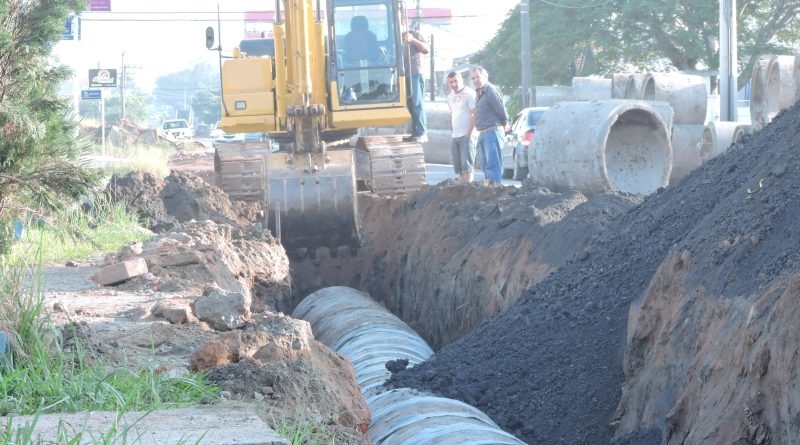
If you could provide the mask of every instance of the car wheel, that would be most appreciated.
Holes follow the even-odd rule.
[[[528,166],[520,166],[520,162],[516,157],[516,152],[515,154],[514,166],[513,175],[513,179],[519,181],[525,180],[528,176]]]

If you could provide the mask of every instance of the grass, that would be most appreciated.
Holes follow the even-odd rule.
[[[54,224],[49,226],[27,223],[24,238],[12,246],[12,254],[29,264],[39,263],[46,264],[63,263],[70,260],[88,258],[119,250],[126,245],[150,239],[152,235],[140,228],[136,215],[128,212],[123,203],[114,203],[105,195],[100,195],[95,201],[93,211],[85,212],[80,209],[70,209],[52,218]],[[48,246],[43,251],[41,246]]]
[[[12,351],[4,357],[0,374],[0,415],[14,414],[18,415],[84,411],[146,411],[187,406],[211,402],[217,399],[217,388],[207,382],[204,374],[191,374],[176,378],[157,372],[155,368],[115,369],[105,365],[100,359],[91,359],[79,345],[71,349],[63,348],[60,336],[44,313],[44,295],[41,289],[41,272],[36,268],[30,270],[22,260],[7,256],[0,263],[0,327],[11,336]]]
[[[106,155],[112,158],[106,165],[100,166],[109,175],[116,173],[124,174],[133,171],[140,171],[150,173],[159,178],[164,178],[169,175],[168,158],[176,153],[176,149],[171,145],[167,144],[165,145],[137,145],[126,147],[107,147]],[[101,149],[99,146],[94,149],[97,155],[101,153]]]

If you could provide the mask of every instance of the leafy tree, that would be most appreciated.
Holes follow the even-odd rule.
[[[198,110],[195,106],[195,97],[200,96],[197,101],[203,115],[208,115],[214,113],[206,108],[209,100],[209,93],[213,94],[219,91],[219,68],[207,63],[200,63],[182,71],[165,75],[157,78],[153,95],[154,103],[160,108],[164,107],[168,109],[186,112],[192,107],[199,118]],[[217,101],[216,108],[220,106]]]
[[[126,118],[131,120],[139,124],[145,123],[148,116],[147,97],[140,95],[126,95]],[[105,104],[106,122],[111,123],[119,120],[121,116],[121,99],[118,95],[106,99]],[[80,104],[80,113],[82,117],[93,119],[99,122],[101,118],[99,104],[99,100],[82,100]]]
[[[593,74],[606,74],[631,69],[662,71],[670,69],[689,70],[718,68],[719,2],[703,0],[591,0],[561,0],[553,1],[531,0],[532,73],[535,84],[568,84],[572,77]],[[740,69],[739,86],[745,85],[758,56],[768,54],[787,54],[800,40],[797,15],[800,11],[800,0],[739,0],[738,13]],[[511,11],[498,33],[473,60],[486,66],[492,74],[492,80],[510,92],[518,90],[520,83],[520,17],[518,8]]]
[[[98,179],[96,171],[85,167],[78,159],[87,146],[76,141],[76,124],[71,115],[69,100],[58,95],[59,84],[71,76],[67,67],[50,65],[49,56],[55,43],[60,40],[67,16],[84,6],[77,0],[0,0],[0,221],[5,221],[25,211],[43,216],[49,211],[56,210],[89,192]],[[0,230],[0,249],[8,246],[8,229]]]
[[[221,98],[219,92],[216,90],[201,90],[196,93],[192,100],[192,108],[198,121],[206,123],[214,123],[221,119]]]

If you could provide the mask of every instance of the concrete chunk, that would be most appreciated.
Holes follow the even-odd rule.
[[[127,441],[139,445],[160,445],[181,443],[211,445],[289,445],[289,443],[266,425],[259,417],[243,408],[216,406],[209,407],[154,411],[150,413],[138,412],[130,412],[123,415],[119,420],[117,429],[119,433],[108,443],[123,443],[122,431],[127,430]],[[91,437],[100,437],[109,430],[117,418],[117,414],[112,412],[82,412],[71,414],[53,414],[41,415],[36,422],[33,436],[43,443],[57,443],[59,424],[69,425],[68,430],[76,432],[70,438],[80,432],[84,433],[80,445],[87,445],[95,443]],[[20,416],[13,419],[12,424],[15,429],[33,423],[33,416]],[[4,432],[8,417],[3,417],[0,426],[0,432]]]
[[[125,261],[104,267],[95,275],[94,280],[97,284],[105,286],[120,283],[129,279],[148,273],[148,268],[144,259],[140,258],[135,258],[130,260]]]

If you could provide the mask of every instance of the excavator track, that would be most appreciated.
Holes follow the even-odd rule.
[[[251,201],[263,202],[266,186],[266,169],[263,155],[269,153],[269,145],[264,143],[253,143],[223,143],[215,145],[214,168],[217,178],[217,184],[232,200]]]
[[[359,137],[356,147],[357,169],[357,177],[363,188],[379,195],[395,195],[412,193],[422,188],[426,183],[425,163],[422,145],[416,142],[404,141],[401,136],[393,136],[377,135]]]

